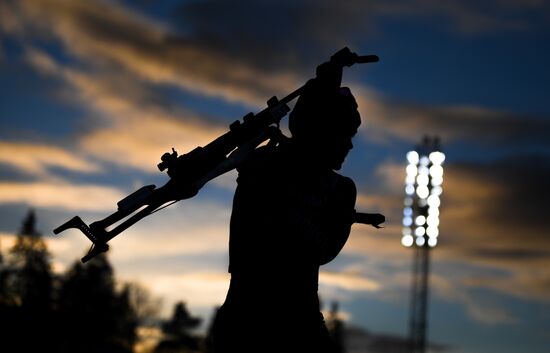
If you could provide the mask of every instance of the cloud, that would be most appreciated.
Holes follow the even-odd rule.
[[[16,235],[11,233],[1,232],[0,233],[0,242],[2,253],[5,253],[5,249],[9,249],[12,248],[15,243],[15,239]]]
[[[459,279],[471,287],[483,287],[524,298],[547,300],[550,296],[550,239],[545,235],[550,224],[545,214],[546,202],[550,197],[545,185],[550,175],[550,162],[546,156],[510,158],[491,163],[449,162],[445,170],[441,211],[440,244],[434,254],[434,261],[474,266],[476,270]],[[377,249],[376,254],[380,253],[387,258],[397,257],[400,250],[398,246],[402,213],[401,195],[381,193],[373,199],[381,199],[383,212],[390,215],[385,229],[372,234],[369,228],[358,225],[354,226],[357,232],[367,234],[352,237],[343,250],[350,253],[368,253],[370,249]],[[378,166],[378,175],[386,183],[381,190],[403,190],[403,166],[389,162]],[[502,271],[500,276],[494,275],[494,270]]]
[[[479,289],[488,290],[491,298],[495,298],[494,294],[503,294],[524,300],[546,302],[550,296],[550,241],[546,234],[550,224],[545,214],[546,202],[550,197],[545,185],[550,175],[550,161],[547,156],[528,156],[509,157],[495,162],[463,162],[448,160],[445,170],[441,211],[440,242],[432,255],[431,285],[437,298],[463,305],[468,315],[476,321],[487,325],[504,324],[515,324],[521,321],[519,309],[510,308],[481,294]],[[360,274],[380,284],[380,289],[372,294],[387,300],[401,301],[410,284],[411,251],[400,245],[404,175],[403,165],[392,162],[379,164],[375,174],[380,185],[367,195],[359,195],[356,209],[374,209],[386,214],[387,221],[384,229],[377,230],[363,225],[354,225],[349,240],[339,257],[354,262]]]
[[[493,299],[470,293],[467,286],[462,286],[461,282],[454,278],[436,273],[430,274],[430,288],[439,296],[449,301],[454,301],[462,304],[466,309],[467,314],[476,321],[485,325],[517,324],[519,320],[509,308],[501,306]]]
[[[547,6],[537,2],[527,4],[515,1],[492,1],[498,11],[485,11],[484,7],[475,3],[454,1],[442,3],[428,0],[391,3],[376,1],[351,2],[344,6],[335,3],[306,1],[262,2],[247,1],[229,5],[219,0],[186,3],[176,12],[179,22],[171,25],[163,24],[126,7],[111,2],[66,2],[54,0],[11,2],[4,6],[21,22],[5,27],[6,32],[40,38],[43,33],[60,39],[67,51],[93,67],[100,62],[102,68],[113,72],[124,71],[148,82],[173,84],[188,90],[259,105],[274,93],[291,92],[304,78],[304,72],[319,64],[319,58],[331,55],[334,49],[348,44],[361,32],[358,27],[372,26],[377,21],[369,21],[364,18],[375,18],[380,14],[387,16],[416,16],[428,14],[449,14],[463,22],[475,22],[475,18],[496,17],[505,14],[534,13]],[[424,113],[443,115],[487,115],[481,108],[459,107],[441,110],[436,108]],[[265,13],[276,13],[287,9],[283,25],[279,16],[264,16]],[[402,107],[394,113],[414,112],[416,106]],[[276,21],[277,25],[269,25],[270,21]]]
[[[57,274],[61,274],[66,271],[70,262],[75,259],[71,255],[67,256],[69,254],[76,248],[71,243],[71,239],[60,237],[56,238],[45,236],[43,238],[46,244],[47,250],[51,254],[50,261],[52,271]],[[0,232],[0,250],[4,256],[4,262],[9,256],[9,250],[12,249],[16,242],[18,235],[13,233]]]
[[[12,5],[11,10],[20,12],[20,17],[27,20],[18,27],[30,28],[10,31],[36,35],[32,26],[47,26],[49,34],[60,39],[68,52],[77,57],[86,69],[63,67],[46,53],[33,50],[27,51],[27,59],[35,68],[61,78],[73,90],[72,95],[87,103],[91,109],[110,118],[108,126],[92,133],[83,140],[84,148],[92,153],[147,170],[166,149],[166,143],[157,144],[158,140],[173,141],[171,145],[195,146],[216,136],[213,130],[221,133],[225,128],[205,123],[206,119],[181,108],[155,91],[159,84],[169,84],[183,89],[263,107],[265,99],[275,93],[289,93],[304,81],[303,69],[291,63],[299,62],[306,68],[319,64],[319,58],[330,54],[321,54],[319,50],[305,50],[316,58],[310,60],[299,53],[287,54],[288,66],[276,53],[286,52],[269,47],[273,41],[263,50],[246,43],[245,29],[249,24],[238,27],[236,20],[221,10],[227,8],[216,2],[184,5],[181,12],[187,27],[186,35],[194,39],[177,39],[180,29],[163,25],[120,5],[100,2],[62,2],[50,0]],[[544,131],[550,129],[549,123],[541,117],[527,116],[475,106],[426,106],[391,100],[365,87],[354,87],[367,128],[368,140],[382,142],[390,137],[408,141],[417,141],[420,137],[410,132],[421,126],[449,142],[469,141],[486,146],[507,144],[511,140],[516,145],[539,146],[548,144]],[[307,8],[314,5],[306,2],[293,7],[297,21],[302,17],[314,16],[304,24],[315,27],[316,16],[308,13]],[[320,10],[333,9],[331,19],[337,19],[342,12],[355,14],[356,4],[345,7],[322,4]],[[241,44],[246,49],[241,57],[231,48],[226,47],[227,35],[239,35]],[[367,8],[372,11],[386,13],[408,13],[376,2],[370,2]],[[135,156],[135,148],[140,145],[151,148],[146,161]],[[272,57],[280,70],[261,64],[263,56]],[[226,20],[207,26],[222,11]],[[275,6],[267,2],[262,5],[252,5],[251,11],[260,11],[263,6]],[[217,5],[221,6],[205,20],[204,13]],[[203,36],[222,42],[220,46],[199,38]],[[239,11],[239,6],[232,6],[232,11]]]
[[[505,270],[505,276],[492,276],[493,280],[478,280],[471,283],[525,298],[534,298],[546,301],[550,296],[550,240],[546,235],[550,225],[545,213],[545,205],[550,196],[549,192],[544,186],[550,176],[550,164],[547,158],[532,158],[522,157],[517,159],[505,160],[490,165],[464,164],[448,168],[446,200],[447,206],[442,210],[441,223],[441,233],[446,235],[447,239],[443,238],[443,255],[478,265]],[[505,286],[503,282],[516,283],[512,286]],[[479,274],[473,278],[483,278],[484,274]]]
[[[375,281],[371,279],[366,278],[358,274],[342,272],[321,271],[319,280],[322,285],[337,287],[349,291],[375,291],[380,288],[380,284]]]
[[[160,157],[166,152],[171,152],[168,148],[173,147],[182,154],[190,151],[201,145],[205,145],[221,134],[222,129],[209,127],[204,124],[196,124],[180,122],[176,120],[144,115],[134,121],[117,123],[109,127],[93,131],[82,137],[81,144],[82,148],[99,159],[125,166],[133,167],[146,172],[159,172],[155,166],[160,162]]]
[[[126,231],[120,236],[110,242],[113,248],[113,260],[122,264],[138,259],[152,261],[165,259],[169,257],[180,257],[184,258],[192,255],[209,254],[223,254],[227,253],[229,231],[230,205],[226,205],[200,201],[195,199],[190,199],[165,209],[156,214],[150,216]]]
[[[52,0],[10,2],[6,7],[10,12],[16,14],[21,21],[15,25],[6,26],[5,30],[25,38],[43,38],[49,36],[60,40],[68,52],[93,68],[98,65],[103,69],[110,68],[111,72],[122,71],[129,72],[142,80],[158,84],[162,83],[174,85],[189,91],[225,98],[231,101],[241,101],[259,104],[276,92],[290,91],[295,85],[294,78],[285,73],[270,74],[249,66],[238,57],[230,57],[223,52],[202,47],[192,38],[184,38],[170,28],[141,14],[115,3],[99,1],[93,2],[68,2]]]
[[[97,164],[75,152],[69,151],[57,146],[24,142],[6,142],[0,141],[0,162],[14,167],[29,174],[39,177],[45,177],[49,175],[49,167],[60,167],[67,170],[75,171],[85,173],[96,173],[101,171],[101,167]]]
[[[187,302],[192,303],[193,307],[200,307],[210,309],[223,303],[226,295],[229,284],[229,274],[225,273],[211,272],[195,272],[191,273],[185,273],[177,275],[155,275],[150,277],[146,276],[144,278],[150,289],[157,295],[161,295],[169,302],[175,302],[183,300]]]
[[[358,36],[383,30],[375,18],[402,16],[443,16],[451,26],[470,34],[504,28],[513,29],[536,27],[538,23],[524,23],[523,14],[544,9],[547,5],[541,2],[528,2],[522,9],[516,1],[496,1],[484,6],[474,2],[440,2],[423,0],[407,2],[362,1],[343,6],[334,2],[245,2],[230,5],[217,1],[189,2],[182,6],[179,26],[161,23],[115,2],[5,1],[0,3],[0,27],[4,33],[22,38],[27,62],[36,70],[61,80],[64,96],[88,107],[90,129],[78,135],[74,153],[59,147],[38,144],[27,146],[29,153],[10,159],[1,153],[2,162],[33,174],[42,175],[54,167],[85,173],[102,172],[98,163],[89,163],[87,156],[143,171],[153,171],[160,155],[173,145],[181,152],[209,142],[226,129],[190,111],[155,90],[168,87],[262,107],[266,97],[291,91],[312,74],[312,68],[339,47],[359,43]],[[548,178],[547,164],[535,161],[523,165],[516,160],[493,165],[473,164],[450,165],[446,172],[441,244],[435,256],[436,264],[454,261],[461,266],[473,266],[476,270],[456,275],[454,286],[480,287],[524,298],[542,300],[549,297],[547,224],[545,211],[546,189],[538,189]],[[475,106],[427,106],[392,100],[364,87],[357,87],[360,107],[367,122],[366,136],[384,142],[394,139],[417,142],[420,138],[410,132],[424,126],[451,143],[475,143],[485,147],[514,145],[547,147],[549,124],[540,117],[509,113]],[[190,215],[180,216],[164,213],[163,222],[147,219],[113,242],[112,256],[120,267],[144,259],[154,261],[152,254],[172,258],[223,252],[227,243],[227,207],[198,207],[206,216],[219,211],[219,219],[198,221]],[[386,213],[389,221],[382,231],[356,224],[343,256],[367,256],[382,274],[389,273],[383,263],[406,269],[409,263],[408,251],[399,245],[401,211],[402,167],[386,164],[378,170],[390,185],[374,194],[359,196],[358,206]],[[123,195],[119,190],[106,186],[82,184],[72,185],[59,181],[0,183],[0,203],[24,203],[35,206],[99,212],[110,210]],[[402,270],[383,279],[366,272],[358,274],[323,272],[321,278],[327,286],[353,292],[381,286],[376,292],[385,295],[394,288],[404,288],[408,284]],[[478,305],[464,297],[457,300],[465,304],[473,317],[490,322],[513,321],[513,315],[496,307]],[[198,279],[189,273],[186,277],[167,277],[158,283],[158,288],[167,288],[172,278],[182,291],[199,282],[213,285],[211,303],[221,295],[215,278]],[[84,237],[78,236],[72,246],[78,254],[89,245]],[[39,51],[45,42],[64,48],[64,53]],[[524,167],[532,171],[526,183],[521,175]],[[264,16],[284,12],[287,16]],[[497,11],[484,11],[488,5]],[[495,269],[501,276],[489,275]]]
[[[181,268],[175,273],[166,273],[162,274],[148,269],[138,276],[120,263],[120,256],[116,253],[110,253],[110,260],[115,266],[117,272],[116,276],[121,281],[138,281],[147,284],[147,288],[151,290],[156,296],[160,296],[168,305],[163,307],[163,315],[166,316],[171,313],[173,303],[183,300],[191,304],[193,308],[205,308],[209,310],[214,307],[221,305],[225,297],[229,283],[229,274],[222,270],[217,272],[210,269],[192,270]],[[84,248],[83,243],[87,242],[84,237],[74,237],[67,234],[59,237],[43,237],[52,256],[52,269],[57,273],[62,273],[74,263],[76,257],[81,255]],[[17,235],[9,233],[0,233],[0,241],[2,252],[6,253],[14,245]],[[165,247],[175,246],[165,242]]]
[[[56,181],[40,181],[27,183],[15,182],[0,182],[0,204],[24,204],[34,207],[55,208],[73,211],[102,211],[110,209],[124,196],[120,190],[111,187],[89,184],[71,184],[66,182]]]
[[[538,13],[548,12],[548,4],[542,1],[500,0],[494,0],[481,3],[474,1],[458,1],[460,0],[442,2],[430,0],[422,0],[408,5],[412,11],[413,6],[415,15],[424,16],[421,12],[427,10],[428,15],[437,16],[443,16],[449,18],[455,30],[463,34],[476,35],[504,30],[509,32],[545,27],[544,18],[539,18]]]
[[[229,4],[222,0],[192,1],[183,3],[175,13],[175,24],[180,26],[182,32],[193,38],[204,47],[213,50],[221,49],[233,57],[240,57],[251,65],[263,68],[267,71],[283,66],[302,71],[318,63],[318,58],[331,53],[334,49],[347,45],[352,46],[365,40],[383,36],[385,20],[419,18],[428,22],[442,22],[444,27],[462,34],[476,35],[501,30],[515,31],[545,26],[544,19],[538,17],[537,12],[546,10],[548,5],[538,1],[527,3],[519,1],[495,0],[481,3],[473,1],[442,1],[427,0],[405,1],[348,1],[344,4],[336,2],[307,0],[303,1],[256,1],[250,0]],[[265,16],[284,12],[285,16]]]
[[[426,133],[438,136],[448,144],[459,143],[472,143],[485,148],[500,145],[504,150],[509,146],[530,146],[532,150],[540,150],[540,146],[548,146],[547,132],[550,128],[550,122],[542,116],[531,116],[496,110],[478,106],[459,105],[455,106],[440,106],[416,104],[392,100],[378,94],[371,89],[357,85],[353,90],[357,99],[361,115],[365,122],[361,129],[369,141],[388,143],[388,140],[397,138],[401,140],[417,143]]]
[[[104,118],[102,123],[79,136],[80,150],[98,159],[148,172],[156,171],[155,165],[160,162],[160,156],[173,146],[180,151],[188,152],[198,146],[206,144],[226,131],[220,125],[210,124],[200,117],[186,110],[176,107],[147,86],[126,78],[126,75],[96,75],[61,66],[55,59],[46,53],[35,49],[28,49],[26,55],[27,61],[40,71],[61,79],[68,89],[71,99],[85,103],[89,109]]]
[[[489,12],[473,3],[451,2],[444,4],[434,1],[397,2],[390,4],[380,1],[351,2],[344,6],[335,3],[310,1],[262,2],[247,1],[229,5],[222,1],[187,2],[174,11],[174,22],[170,24],[162,23],[134,10],[112,2],[67,2],[55,0],[36,1],[9,1],[4,7],[9,19],[4,26],[5,32],[27,38],[60,40],[66,51],[90,67],[98,67],[114,72],[125,72],[145,82],[171,84],[186,90],[260,106],[270,95],[290,92],[312,73],[310,69],[319,63],[319,58],[330,56],[335,49],[364,40],[364,34],[379,30],[378,18],[410,16],[449,16],[456,19],[462,28],[473,28],[506,27],[503,23],[508,23],[508,15],[517,13],[521,6],[495,1],[496,7],[502,11]],[[522,6],[526,11],[522,15],[540,10],[541,5]],[[264,15],[285,11],[286,17]]]

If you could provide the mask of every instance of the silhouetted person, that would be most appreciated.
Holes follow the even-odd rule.
[[[350,231],[356,198],[356,189],[352,179],[336,174],[352,146],[352,139],[361,123],[356,103],[349,89],[340,87],[342,68],[326,63],[317,68],[317,77],[308,82],[289,118],[289,127],[292,137],[257,149],[248,161],[239,167],[238,185],[234,197],[230,228],[229,255],[230,287],[225,301],[218,314],[214,327],[214,345],[217,352],[333,352],[336,348],[331,341],[319,307],[318,290],[319,266],[329,262],[335,258],[346,242]]]

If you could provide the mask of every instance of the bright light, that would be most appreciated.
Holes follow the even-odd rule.
[[[428,226],[426,230],[426,234],[431,238],[435,238],[438,237],[439,233],[438,228],[434,226]]]
[[[403,213],[403,225],[401,242],[403,246],[408,247],[415,246],[422,247],[426,246],[433,247],[437,245],[439,233],[439,208],[441,204],[442,187],[444,174],[444,169],[442,165],[445,160],[445,155],[439,151],[434,151],[428,154],[424,155],[416,151],[410,151],[405,155],[408,162],[406,167],[405,188],[405,193]],[[425,145],[429,148],[429,144]]]
[[[429,169],[430,176],[433,178],[442,178],[443,174],[443,167],[440,165],[432,165]]]
[[[429,175],[429,168],[425,166],[421,166],[417,168],[417,170],[418,174]]]
[[[406,156],[407,159],[410,164],[417,164],[419,160],[419,154],[415,151],[409,151]]]
[[[423,185],[427,186],[429,182],[429,179],[428,175],[424,174],[419,174],[416,179],[418,184],[419,185]]]
[[[432,187],[431,192],[432,195],[440,196],[442,193],[442,187],[439,185],[437,186]]]
[[[417,166],[413,164],[409,164],[408,166],[407,164],[406,171],[407,175],[416,176],[418,172],[418,170]]]
[[[436,228],[439,224],[439,217],[435,215],[429,215],[426,220],[428,226],[436,226]]]
[[[442,184],[443,180],[443,178],[441,177],[432,177],[431,182],[432,186],[440,186]]]
[[[430,161],[428,157],[426,156],[422,156],[421,158],[420,156],[419,164],[422,166],[426,166],[428,165]]]
[[[412,235],[404,235],[401,240],[402,245],[406,247],[411,247],[413,245],[414,241],[414,239]]]
[[[429,191],[428,187],[424,185],[419,185],[416,191],[416,192],[419,197],[423,199],[426,199],[429,195]]]
[[[440,200],[438,196],[436,195],[430,195],[427,199],[427,204],[428,204],[430,208],[436,208],[440,206]]]
[[[445,159],[445,157],[444,153],[437,151],[435,151],[430,153],[429,158],[433,164],[437,164],[439,165],[443,163]]]
[[[423,227],[417,227],[415,230],[415,235],[418,236],[424,236],[425,234],[425,228]]]
[[[429,217],[430,215],[439,216],[439,209],[436,207],[429,207],[428,209],[428,213]]]

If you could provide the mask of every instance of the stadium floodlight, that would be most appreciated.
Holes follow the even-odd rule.
[[[409,151],[406,155],[406,159],[408,163],[406,167],[405,190],[406,197],[404,203],[403,224],[409,231],[403,233],[401,244],[406,247],[417,246],[424,246],[435,247],[437,243],[439,220],[439,208],[441,201],[443,178],[443,163],[445,160],[445,154],[439,150],[438,142],[432,144],[426,143],[417,150]]]
[[[413,277],[410,328],[410,339],[411,353],[425,353],[426,349],[427,315],[427,298],[429,278],[429,255],[431,251],[439,243],[439,209],[443,192],[443,164],[445,160],[445,154],[439,150],[439,139],[426,137],[422,145],[406,154],[407,162],[405,184],[405,195],[403,213],[403,224],[401,242],[404,247],[410,247],[414,248],[413,267]]]

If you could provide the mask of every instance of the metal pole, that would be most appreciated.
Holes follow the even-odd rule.
[[[425,353],[426,349],[426,342],[428,319],[427,321],[428,305],[429,281],[430,257],[430,248],[425,244],[424,246],[416,247],[414,251],[413,276],[412,286],[411,307],[410,332],[410,345],[411,353]]]
[[[417,293],[418,283],[419,253],[419,249],[415,248],[413,251],[413,258],[411,282],[411,293],[410,314],[409,341],[410,349],[411,353],[415,353],[417,344],[416,345],[417,329]]]

